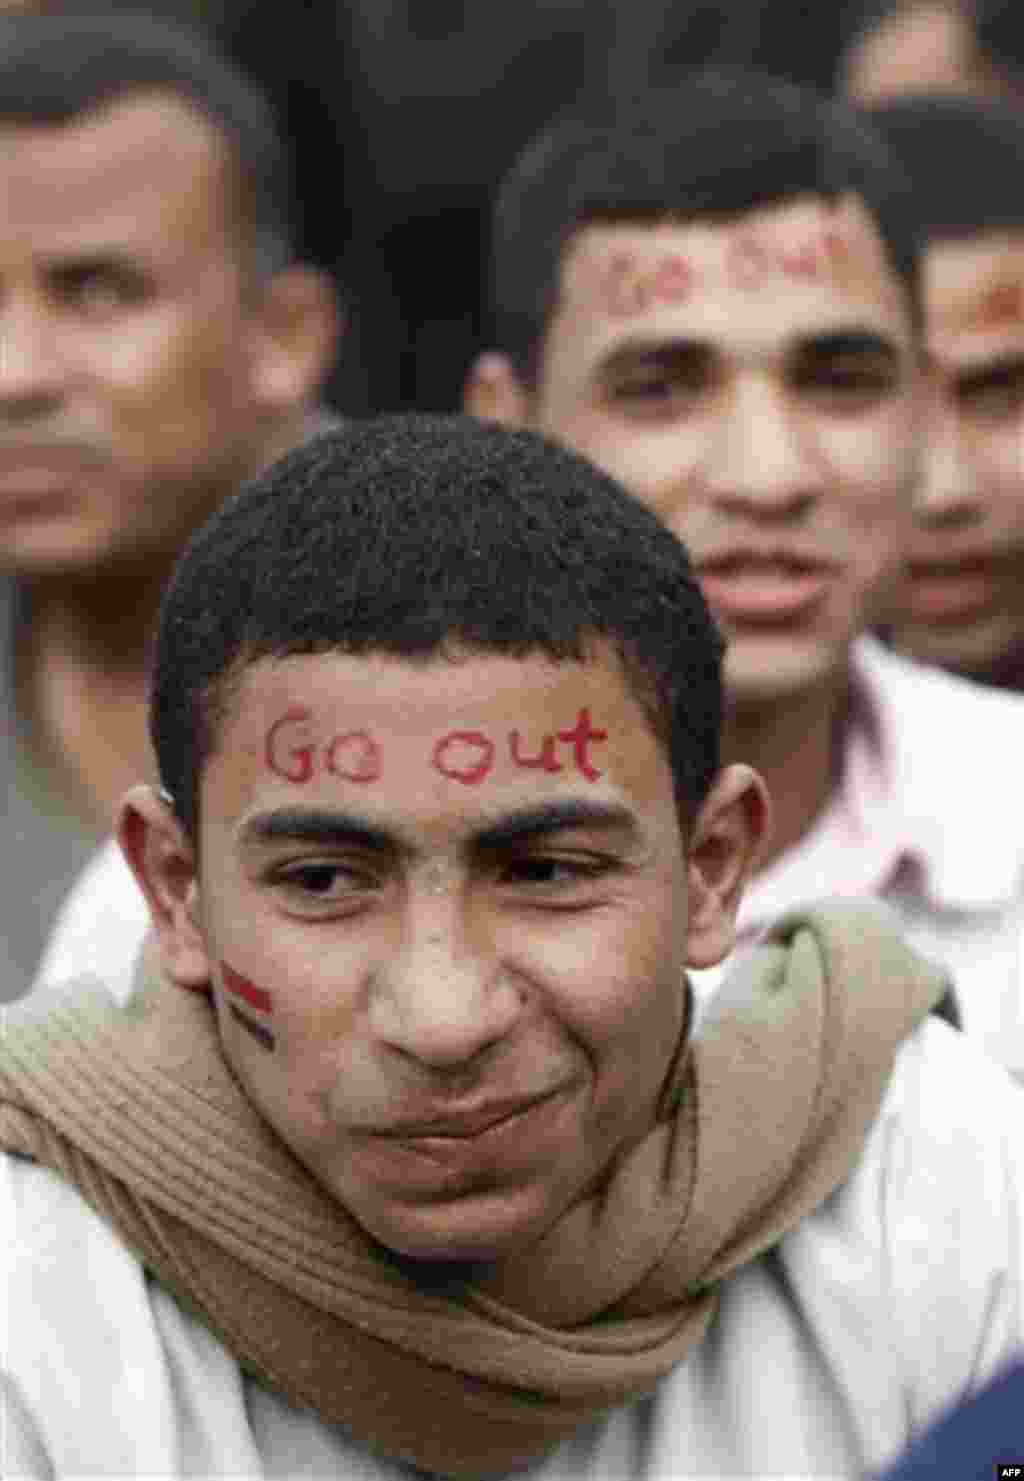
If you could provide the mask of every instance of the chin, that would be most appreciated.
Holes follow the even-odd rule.
[[[759,705],[792,697],[796,698],[829,684],[845,669],[849,645],[824,642],[810,643],[788,636],[745,637],[730,640],[723,668],[724,688],[730,702],[741,707]]]
[[[467,1199],[382,1212],[364,1218],[357,1210],[351,1210],[369,1234],[395,1256],[427,1265],[488,1264],[519,1255],[541,1239],[558,1217],[548,1208],[508,1207],[509,1199],[498,1196]]]
[[[0,558],[5,566],[24,578],[73,577],[100,565],[105,549],[101,543],[56,526],[42,527],[10,534],[0,545]]]
[[[918,662],[950,669],[968,676],[976,675],[983,676],[1021,651],[1024,637],[1003,630],[993,631],[994,623],[974,628],[965,628],[944,633],[939,629],[914,626],[895,630],[892,635],[892,643],[895,650]]]

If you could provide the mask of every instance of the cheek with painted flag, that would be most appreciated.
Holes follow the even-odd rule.
[[[232,1017],[266,1049],[272,1051],[275,1045],[275,1037],[271,1021],[272,1009],[272,998],[269,992],[258,987],[223,961],[221,967],[224,987],[229,999],[228,1006]]]

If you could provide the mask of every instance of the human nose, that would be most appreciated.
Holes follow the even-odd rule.
[[[956,417],[951,411],[941,408],[933,410],[926,423],[921,452],[921,470],[914,512],[919,524],[928,527],[973,522],[980,512],[978,500],[979,488],[973,461]]]
[[[49,413],[60,400],[66,366],[58,351],[52,326],[46,320],[46,316],[33,306],[9,304],[0,317],[0,415],[9,420],[26,420]]]
[[[523,996],[486,943],[474,941],[466,927],[463,903],[456,899],[412,901],[403,922],[401,938],[391,957],[375,972],[370,1013],[374,1033],[390,1048],[435,1070],[450,1070],[465,1067],[510,1033],[523,1010]]]
[[[781,393],[757,377],[738,383],[720,420],[715,425],[704,468],[705,483],[711,498],[722,507],[764,518],[795,518],[805,513],[819,495],[821,479],[812,448],[808,446],[797,417]]]

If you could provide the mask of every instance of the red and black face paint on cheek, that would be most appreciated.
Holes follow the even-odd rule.
[[[224,987],[229,996],[228,1006],[232,1017],[256,1039],[268,1052],[275,1048],[275,1037],[271,1028],[259,1015],[269,1017],[272,1011],[272,1000],[269,992],[258,987],[222,961],[221,966]]]

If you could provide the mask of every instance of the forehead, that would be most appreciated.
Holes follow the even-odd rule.
[[[586,358],[599,360],[633,337],[687,337],[709,341],[727,351],[783,349],[790,341],[830,333],[853,323],[909,341],[911,330],[905,288],[887,256],[873,219],[858,198],[844,197],[833,203],[807,196],[726,220],[588,225],[570,242],[563,264],[560,299],[548,343],[571,339]]]
[[[163,93],[146,93],[123,98],[62,124],[0,124],[0,240],[14,241],[44,256],[114,244],[178,239],[196,246],[223,237],[226,217],[225,186],[228,161],[226,144],[210,123],[182,99]]]
[[[972,47],[970,29],[957,4],[922,4],[883,22],[859,47],[851,69],[851,92],[857,97],[870,100],[908,93],[961,88],[970,65]]]
[[[940,356],[962,351],[967,345],[981,350],[989,339],[1024,333],[1024,228],[1014,231],[985,233],[967,239],[938,241],[927,249],[924,266],[924,288],[930,347]]]
[[[619,801],[672,814],[672,780],[667,758],[627,687],[614,656],[600,650],[584,663],[551,661],[541,654],[518,658],[490,653],[416,663],[388,655],[355,656],[333,653],[257,661],[244,671],[202,779],[202,817],[237,820],[254,807],[307,801],[357,803],[362,813],[414,826],[479,817],[510,807],[570,796]],[[603,737],[585,743],[582,768],[575,740],[564,738],[577,726],[581,710],[587,710],[587,729]],[[486,775],[469,784],[451,771],[467,776],[486,759]],[[549,736],[549,765],[524,766],[521,760],[542,757]],[[311,750],[309,774],[294,759],[298,748]],[[344,773],[373,775],[358,782]]]

